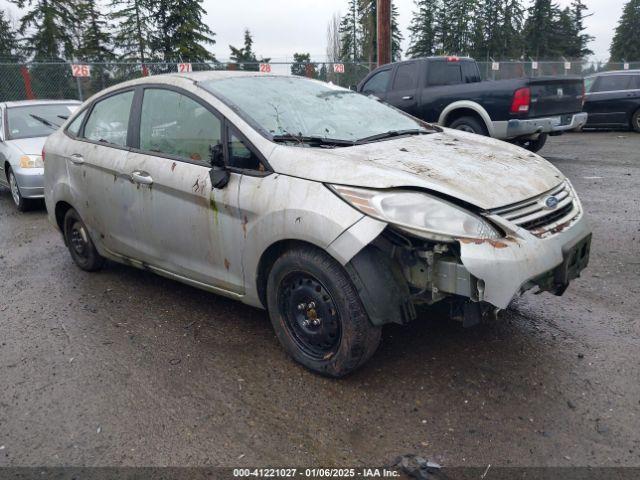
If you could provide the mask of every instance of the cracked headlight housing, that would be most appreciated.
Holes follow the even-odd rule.
[[[487,221],[483,218],[451,203],[426,193],[404,190],[375,190],[335,185],[331,185],[331,189],[345,201],[358,210],[367,215],[437,241],[451,241],[457,238],[464,238],[480,240],[486,240],[502,238],[502,234]]]

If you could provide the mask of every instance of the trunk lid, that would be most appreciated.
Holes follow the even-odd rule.
[[[529,84],[531,91],[531,101],[529,117],[533,118],[538,117],[553,116],[576,113],[582,111],[583,79],[576,77],[551,77],[547,78],[533,78],[529,79]]]

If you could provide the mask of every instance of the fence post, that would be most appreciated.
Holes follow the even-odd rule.
[[[35,95],[32,88],[31,79],[30,73],[27,67],[24,65],[20,67],[20,71],[23,79],[25,90],[26,99],[31,100],[35,99]]]

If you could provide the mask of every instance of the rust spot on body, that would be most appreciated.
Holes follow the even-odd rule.
[[[246,215],[245,215],[242,222],[243,233],[245,240],[247,236],[247,229],[248,219]]]
[[[176,168],[177,164],[176,162],[173,162],[171,167],[171,171],[174,172],[175,168]]]
[[[224,265],[226,270],[228,271],[230,267],[230,263],[228,259],[226,257],[224,260]]]
[[[459,241],[464,244],[470,244],[481,245],[487,243],[495,248],[500,249],[507,248],[508,244],[501,241],[490,239],[478,239],[462,238],[458,238]]]

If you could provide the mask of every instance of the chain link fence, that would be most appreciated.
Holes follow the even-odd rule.
[[[0,63],[0,101],[31,99],[71,99],[84,100],[101,90],[125,81],[144,76],[176,72],[185,68],[193,71],[230,70],[261,71],[265,73],[294,74],[331,82],[348,88],[358,84],[376,65],[368,63],[341,63],[319,62],[306,63],[272,62],[268,64],[248,63],[241,64],[231,63],[200,63],[186,64],[164,63],[104,63],[82,64],[89,67],[76,72],[86,76],[74,76],[74,68],[71,63],[61,62],[44,62],[18,63]],[[498,80],[530,76],[565,75],[586,75],[605,70],[640,69],[640,62],[618,63],[607,63],[565,60],[537,62],[531,61],[477,62],[484,80]]]

